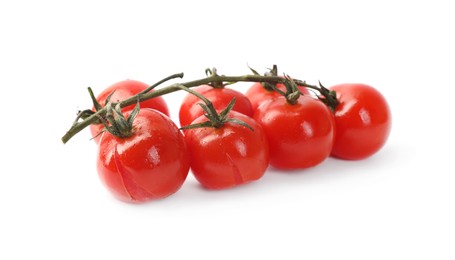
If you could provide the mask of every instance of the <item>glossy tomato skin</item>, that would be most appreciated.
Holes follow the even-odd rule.
[[[182,134],[174,123],[165,115],[155,110],[149,109],[141,109],[133,124],[134,134],[127,138],[118,138],[107,132],[103,133],[99,145],[97,163],[97,167],[100,179],[114,196],[121,200],[129,202],[142,202],[166,197],[176,192],[181,186],[188,175],[190,163],[186,144]]]
[[[377,89],[365,84],[341,84],[332,87],[329,89],[336,91],[339,104],[335,110],[336,136],[334,146],[332,152],[333,157],[350,160],[357,160],[366,158],[372,155],[382,148],[386,142],[391,129],[391,114],[389,106],[383,95]]]
[[[274,99],[280,96],[281,96],[281,94],[273,90],[267,90],[260,82],[256,82],[246,91],[245,95],[250,100],[252,107],[253,111],[253,115],[261,103],[268,100]],[[309,93],[308,89],[302,86],[298,86],[300,92],[305,95],[309,94]],[[284,92],[286,92],[286,88],[284,84],[278,83],[276,87]]]
[[[269,150],[266,137],[261,127],[251,118],[235,111],[231,111],[229,117],[241,120],[250,126],[255,130],[252,131],[244,126],[228,122],[219,128],[208,127],[185,130],[185,139],[187,143],[191,159],[191,169],[196,179],[205,187],[209,189],[223,189],[228,188],[260,179],[264,174],[269,164]],[[202,115],[192,123],[204,122],[207,119]]]
[[[100,106],[105,106],[105,102],[107,97],[113,92],[115,93],[111,97],[111,101],[116,102],[124,100],[133,96],[141,92],[149,87],[146,83],[134,80],[124,80],[116,83],[110,86],[105,89],[97,96],[97,101],[102,105]],[[169,116],[169,110],[167,105],[164,99],[160,96],[144,101],[140,103],[141,108],[149,108],[157,110]],[[104,124],[94,124],[90,126],[91,133],[93,137],[97,136],[99,132],[104,129]],[[133,104],[122,109],[123,112],[129,111],[133,110],[135,105]],[[99,141],[99,136],[94,139],[97,144]]]
[[[297,104],[292,105],[288,103],[284,97],[279,97],[265,102],[259,106],[253,118],[261,125],[265,132],[268,139],[270,150],[270,164],[277,169],[302,169],[312,167],[324,161],[330,154],[334,140],[334,124],[330,109],[320,101],[308,96],[301,96],[298,100]]]
[[[241,113],[251,117],[253,116],[253,112],[250,101],[248,99],[245,95],[235,90],[226,87],[222,88],[215,88],[208,85],[204,85],[195,88],[194,90],[200,93],[212,102],[216,110],[221,110],[227,107],[235,96],[236,100],[233,110]],[[196,104],[203,103],[199,98],[189,93],[184,99],[180,108],[179,113],[179,120],[181,126],[185,126],[191,124],[195,119],[199,117],[205,113],[199,105]]]

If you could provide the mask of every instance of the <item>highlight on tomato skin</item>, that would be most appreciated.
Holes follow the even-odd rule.
[[[359,83],[347,83],[333,86],[329,89],[336,91],[339,103],[334,112],[336,128],[336,135],[333,150],[332,148],[331,156],[342,159],[351,160],[359,160],[367,158],[378,152],[385,144],[390,134],[392,121],[391,110],[384,96],[378,90],[371,86]]]
[[[225,189],[255,181],[261,178],[264,174],[269,164],[269,149],[266,137],[261,127],[251,118],[235,111],[230,111],[228,117],[237,119],[242,121],[249,125],[253,130],[238,124],[227,122],[219,128],[209,127],[189,129],[184,130],[185,140],[187,144],[191,159],[191,170],[197,181],[204,187],[210,189]],[[206,117],[202,116],[191,123],[195,124],[207,121]]]
[[[96,99],[101,106],[105,106],[106,100],[108,96],[112,94],[110,100],[114,102],[122,101],[127,99],[147,89],[149,85],[143,82],[135,80],[129,79],[117,82],[106,88],[98,95]],[[141,102],[141,108],[149,108],[157,110],[163,113],[168,116],[170,115],[168,106],[163,97],[160,96]],[[89,126],[94,141],[97,143],[99,142],[99,134],[104,128],[104,124],[93,124]],[[122,108],[122,111],[125,112],[133,110],[135,105],[134,104],[129,106]]]
[[[198,92],[211,101],[215,109],[219,110],[224,109],[235,97],[236,101],[232,111],[236,111],[251,117],[253,116],[253,110],[251,104],[249,100],[244,94],[233,89],[227,87],[219,88],[215,88],[209,85],[203,85],[192,89]],[[199,98],[191,94],[187,94],[181,104],[179,111],[179,121],[181,126],[185,126],[190,124],[197,118],[203,115],[205,111],[197,104],[202,102]]]
[[[164,114],[156,110],[144,108],[140,109],[139,113],[133,123],[134,131],[132,136],[124,138],[117,137],[108,132],[104,132],[100,139],[97,160],[97,169],[101,181],[106,187],[117,199],[128,202],[137,203],[164,198],[176,192],[183,184],[189,172],[190,162],[186,144],[182,134],[175,124]]]

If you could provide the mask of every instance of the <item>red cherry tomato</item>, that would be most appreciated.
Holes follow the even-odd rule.
[[[264,174],[269,164],[269,150],[266,137],[261,127],[251,118],[235,111],[231,111],[228,116],[230,118],[235,118],[244,122],[253,128],[253,131],[244,126],[230,122],[227,122],[219,128],[210,127],[190,129],[184,131],[191,159],[191,168],[194,175],[199,182],[205,187],[211,189],[223,189],[250,182],[261,178]],[[208,121],[203,115],[191,123],[193,124]]]
[[[134,80],[125,80],[116,83],[103,90],[98,96],[97,99],[101,106],[105,105],[106,98],[113,92],[114,92],[110,99],[112,102],[116,102],[124,100],[133,96],[141,92],[150,86],[145,83]],[[141,108],[151,108],[160,111],[169,117],[169,110],[167,105],[164,99],[160,96],[141,102]],[[94,140],[97,144],[99,141],[99,134],[104,128],[104,124],[92,124],[90,127],[91,133],[93,137],[98,136]],[[133,110],[135,105],[133,104],[122,109],[123,112],[129,111]]]
[[[114,196],[121,200],[129,202],[141,202],[165,197],[177,191],[181,186],[186,178],[189,171],[189,157],[186,144],[182,134],[174,123],[166,115],[151,109],[141,109],[133,123],[134,134],[127,138],[121,138],[114,136],[108,132],[104,132],[100,140],[97,161],[97,167],[100,179]]]
[[[254,113],[262,102],[279,97],[281,94],[276,91],[272,90],[269,90],[264,87],[262,83],[258,82],[256,82],[249,88],[245,94],[250,101],[252,106],[253,111],[253,115]],[[302,94],[309,94],[309,92],[307,88],[302,86],[298,86],[299,90]],[[284,84],[277,84],[276,86],[277,88],[284,92],[286,92],[286,88]]]
[[[336,91],[339,104],[335,110],[336,136],[334,146],[332,152],[332,156],[343,159],[354,160],[362,159],[370,156],[377,152],[385,143],[389,135],[391,128],[391,113],[386,100],[380,92],[373,87],[363,84],[342,84],[331,87],[330,89]]]
[[[204,85],[196,88],[194,90],[200,93],[212,102],[216,110],[220,110],[226,108],[235,96],[236,100],[233,110],[241,113],[251,117],[253,116],[253,112],[250,101],[248,99],[245,95],[235,90],[228,88],[215,88],[208,85]],[[179,117],[180,125],[185,126],[191,124],[195,119],[199,117],[205,113],[198,103],[203,103],[199,98],[189,93],[184,99],[180,108],[179,113]]]
[[[268,139],[270,150],[271,165],[276,168],[281,169],[301,169],[314,166],[322,162],[330,155],[334,140],[334,124],[330,109],[320,101],[308,96],[301,96],[298,100],[296,104],[292,105],[287,102],[285,97],[281,96],[272,100],[266,101],[260,105],[255,113],[254,118],[263,128]]]

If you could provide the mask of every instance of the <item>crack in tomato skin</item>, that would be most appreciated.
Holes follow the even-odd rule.
[[[151,193],[143,188],[138,184],[134,181],[134,177],[123,165],[120,159],[120,155],[118,153],[116,144],[114,152],[114,162],[116,166],[121,179],[123,185],[127,193],[133,201],[140,202],[138,201],[143,201],[155,198],[157,197]]]
[[[233,187],[235,185],[239,185],[243,183],[245,183],[245,181],[238,167],[235,162],[230,155],[230,154],[225,152],[226,157],[228,162],[232,169],[232,174],[234,181]]]

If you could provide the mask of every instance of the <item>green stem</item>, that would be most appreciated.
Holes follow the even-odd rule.
[[[144,94],[151,91],[153,89],[159,85],[165,82],[175,78],[183,78],[184,74],[185,73],[177,73],[179,74],[174,74],[163,79],[157,82],[146,89],[139,93],[139,95]]]
[[[175,84],[159,89],[154,90],[153,92],[141,93],[131,97],[119,103],[121,108],[134,104],[140,102],[156,97],[165,95],[182,89],[181,88],[180,84],[187,88],[197,87],[198,86],[211,83],[220,83],[227,82],[231,83],[240,82],[267,82],[276,84],[277,83],[283,83],[287,80],[284,77],[272,76],[250,75],[236,76],[212,75],[208,77],[179,84]],[[78,133],[86,127],[99,121],[99,118],[105,116],[106,112],[106,106],[86,118],[83,121],[77,122],[71,127],[61,139],[63,143],[67,142]],[[298,85],[318,89],[318,86],[308,85],[305,81],[294,80]],[[176,75],[183,75],[181,74],[175,74],[169,77]]]

